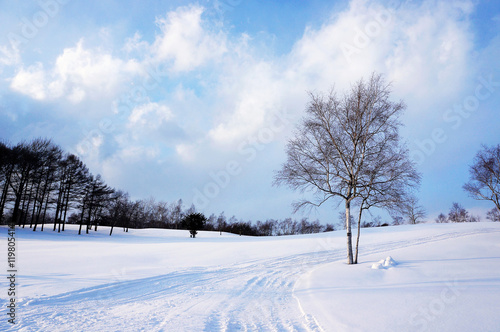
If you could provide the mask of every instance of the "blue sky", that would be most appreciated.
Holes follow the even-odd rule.
[[[187,206],[194,202],[207,214],[220,212],[251,220],[291,216],[291,202],[299,196],[285,188],[272,188],[273,173],[285,160],[284,146],[302,115],[308,99],[306,91],[325,91],[334,86],[342,92],[351,83],[377,70],[393,83],[393,98],[406,101],[403,135],[423,177],[419,198],[431,218],[448,210],[453,202],[459,202],[475,214],[483,214],[491,206],[468,198],[461,188],[468,178],[468,167],[481,144],[499,145],[500,113],[500,2],[491,0],[475,1],[263,1],[237,0],[203,1],[104,1],[89,3],[65,0],[42,0],[38,2],[0,1],[0,139],[14,143],[39,136],[50,137],[66,150],[78,154],[95,174],[101,174],[110,185],[128,191],[133,198],[149,198],[171,201],[182,198]],[[308,215],[326,222],[338,221],[337,205],[333,202]]]

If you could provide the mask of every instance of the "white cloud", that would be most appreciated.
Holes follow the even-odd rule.
[[[111,154],[101,161],[105,164],[117,162],[122,164],[131,163],[137,163],[141,161],[151,161],[162,157],[162,153],[169,150],[173,144],[166,139],[170,133],[169,130],[176,129],[175,124],[171,123],[174,118],[173,113],[167,105],[149,101],[134,108],[126,119],[126,121],[118,130],[114,132],[112,137],[106,138],[113,141],[111,145],[115,145]]]
[[[196,145],[192,144],[186,144],[182,143],[177,145],[176,145],[175,149],[177,154],[179,155],[182,161],[186,163],[194,161],[196,159],[196,155],[198,152],[196,148]]]
[[[7,66],[12,66],[18,64],[20,61],[20,54],[19,50],[15,45],[5,46],[0,45],[0,74],[2,71],[2,67]]]
[[[144,159],[153,159],[158,156],[159,152],[158,148],[153,147],[133,146],[128,146],[120,151],[119,157],[126,162],[136,162],[140,161]]]
[[[290,53],[274,60],[262,60],[247,36],[226,44],[228,48],[224,58],[224,67],[216,70],[221,70],[215,87],[217,101],[213,111],[213,123],[207,134],[208,141],[203,144],[235,149],[243,140],[253,136],[268,125],[276,112],[284,109],[295,118],[302,113],[307,102],[307,91],[326,91],[334,85],[336,89],[342,91],[348,88],[351,83],[376,71],[385,74],[388,81],[394,81],[395,98],[403,98],[410,105],[408,112],[421,116],[436,111],[428,105],[448,105],[463,92],[466,77],[471,74],[468,55],[472,47],[472,41],[467,20],[471,7],[471,2],[441,3],[426,1],[418,5],[404,4],[397,8],[389,8],[375,2],[354,0],[345,11],[338,13],[318,28],[307,27],[301,38],[296,42]],[[180,156],[193,155],[191,148],[182,145],[176,150]]]
[[[171,111],[167,106],[159,104],[155,102],[149,102],[133,109],[131,114],[129,117],[128,127],[138,129],[145,129],[149,131],[153,130],[157,130],[161,125],[168,121],[172,119],[173,115]]]
[[[157,24],[161,30],[161,34],[157,36],[151,50],[153,57],[158,61],[173,61],[172,69],[179,72],[190,71],[204,64],[210,60],[216,59],[223,55],[226,51],[225,34],[208,30],[208,24],[204,24],[202,17],[204,11],[203,7],[193,5],[188,7],[181,7],[174,11],[167,13],[166,17],[157,18]]]
[[[460,19],[470,10],[466,0],[458,5],[447,3],[433,5],[429,2],[425,2],[418,7],[404,4],[394,10],[372,2],[353,0],[346,11],[339,14],[319,29],[307,29],[302,39],[296,43],[291,55],[292,61],[291,73],[296,79],[307,82],[310,87],[325,90],[335,83],[342,88],[373,71],[377,71],[385,74],[398,85],[401,91],[407,94],[418,94],[442,98],[443,93],[450,93],[457,89],[467,69],[466,56],[472,45],[467,22]]]
[[[174,11],[168,12],[166,16],[157,18],[156,23],[160,30],[152,44],[144,41],[139,33],[135,33],[133,37],[127,39],[122,49],[129,54],[137,57],[127,60],[113,55],[100,49],[90,49],[85,47],[82,39],[73,47],[64,49],[62,53],[58,56],[52,68],[43,65],[29,66],[21,66],[16,76],[11,79],[11,88],[16,91],[38,100],[45,100],[66,99],[76,104],[87,98],[98,98],[112,96],[137,76],[145,75],[146,67],[164,65],[172,72],[188,72],[205,65],[210,61],[220,59],[227,51],[226,34],[219,31],[212,30],[209,24],[202,19],[204,7],[194,6],[180,7]],[[0,47],[0,64],[12,65],[18,62],[20,56],[16,52]],[[104,29],[100,32],[105,34],[108,30]]]
[[[145,53],[149,47],[149,45],[146,41],[142,40],[142,36],[140,33],[136,32],[133,37],[127,39],[125,44],[123,48],[126,52],[130,53],[134,52]]]
[[[98,164],[100,149],[104,142],[104,136],[100,133],[90,133],[84,137],[81,141],[77,143],[75,150],[76,154],[80,156],[84,156],[86,161]]]
[[[57,59],[53,68],[46,70],[40,64],[26,68],[21,68],[11,82],[12,89],[38,100],[65,98],[76,104],[89,96],[95,97],[112,95],[122,82],[140,72],[140,66],[135,60],[125,61],[114,57],[110,54],[84,48],[82,39],[74,47],[65,49]]]
[[[238,63],[239,68],[231,68],[232,74],[228,73],[226,75],[234,75],[229,79],[222,79],[219,94],[226,100],[228,112],[221,115],[219,121],[208,133],[209,138],[217,144],[227,146],[236,146],[240,144],[242,140],[247,138],[258,130],[265,126],[270,120],[271,115],[275,113],[281,109],[280,102],[283,97],[283,92],[281,78],[275,75],[275,69],[271,63],[264,62],[247,63]]]
[[[62,54],[57,58],[55,67],[53,71],[53,75],[56,79],[50,84],[56,96],[60,96],[68,92],[73,93],[75,89],[79,89],[90,92],[99,92],[108,93],[112,91],[122,79],[130,74],[137,72],[139,66],[134,61],[126,62],[111,55],[97,51],[88,50],[83,47],[83,42],[81,41],[73,48],[65,49]]]
[[[468,31],[468,25],[466,21],[462,21],[449,14],[455,9],[452,4],[442,5],[432,10],[423,10],[411,20],[405,21],[413,15],[409,11],[401,10],[398,21],[399,33],[395,42],[397,43],[393,53],[386,61],[391,80],[393,78],[407,95],[411,94],[420,101],[427,99],[433,102],[439,99],[451,98],[462,92],[464,79],[469,71],[467,62],[469,52],[472,47],[472,39]]]
[[[11,82],[11,88],[14,90],[30,96],[32,98],[38,100],[43,100],[47,98],[46,77],[45,72],[41,63],[36,64],[25,69],[21,68]]]

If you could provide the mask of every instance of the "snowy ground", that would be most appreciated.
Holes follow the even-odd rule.
[[[88,235],[76,236],[76,228],[70,227],[63,235],[47,230],[43,233],[17,229],[18,290],[17,325],[11,330],[28,331],[427,331],[500,331],[500,223],[473,223],[467,224],[436,224],[363,229],[359,266],[345,265],[345,232],[336,232],[303,236],[255,238],[201,231],[197,239],[190,239],[187,231],[163,230],[131,230],[128,234],[117,228],[110,238],[105,227]],[[0,331],[9,329],[6,312],[8,280],[3,277],[0,282]],[[372,265],[390,255],[396,264],[372,270]],[[0,227],[1,246],[6,249],[7,227]],[[2,271],[7,271],[5,252],[3,248]]]

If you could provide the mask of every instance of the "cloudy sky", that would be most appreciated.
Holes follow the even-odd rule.
[[[291,202],[299,196],[289,190],[272,186],[273,173],[285,160],[284,146],[302,115],[308,100],[307,91],[327,91],[333,86],[340,91],[374,71],[381,73],[393,84],[393,98],[406,102],[403,135],[423,177],[419,198],[432,219],[458,201],[478,215],[492,207],[468,198],[461,188],[468,178],[468,166],[482,144],[500,144],[500,4],[497,0],[457,1],[327,1],[320,0],[302,1],[224,0],[191,2],[182,0],[160,1],[106,0],[91,2],[64,0],[17,1],[0,0],[0,139],[13,143],[37,137],[50,137],[67,151],[78,154],[95,174],[101,174],[110,185],[128,191],[133,198],[155,197],[159,200],[173,201],[181,198],[188,207],[193,201],[204,213],[220,212],[251,220],[288,217],[292,213]],[[338,220],[337,205],[333,202],[309,214],[325,223]]]

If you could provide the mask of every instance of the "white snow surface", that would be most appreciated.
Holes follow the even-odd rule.
[[[71,225],[60,235],[46,226],[44,233],[16,228],[17,278],[17,325],[7,323],[8,281],[4,276],[0,281],[0,331],[312,331],[500,331],[500,223],[485,223],[429,224],[362,229],[359,265],[346,265],[345,231],[309,235],[259,238],[200,231],[196,239],[190,239],[188,231],[151,229],[124,231],[116,228],[111,238],[107,227],[78,236],[76,227]],[[7,271],[7,228],[3,225],[0,229],[3,274]]]

